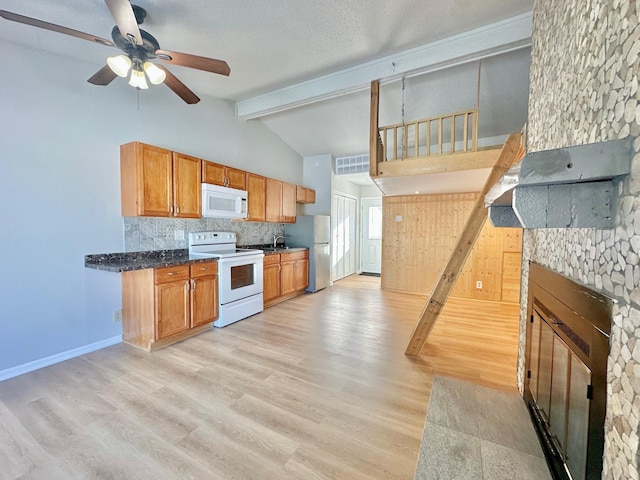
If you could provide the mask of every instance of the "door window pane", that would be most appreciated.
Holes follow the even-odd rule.
[[[368,240],[377,240],[381,239],[382,233],[382,206],[369,206],[368,209]]]

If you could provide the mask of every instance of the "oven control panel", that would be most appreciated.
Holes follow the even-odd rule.
[[[235,244],[236,240],[236,234],[233,232],[193,232],[189,234],[189,245],[194,245],[226,244],[233,243]]]

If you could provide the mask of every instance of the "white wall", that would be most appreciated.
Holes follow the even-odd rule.
[[[123,223],[120,212],[119,145],[135,139],[300,184],[302,179],[302,159],[259,121],[245,123],[235,118],[232,103],[201,96],[202,100],[198,105],[186,105],[164,85],[140,93],[138,108],[136,91],[119,78],[107,87],[95,87],[85,82],[99,67],[1,42],[4,77],[0,86],[0,152],[0,209],[3,226],[0,238],[0,264],[3,274],[0,278],[0,377],[24,364],[102,342],[116,341],[121,334],[121,325],[112,321],[113,311],[121,307],[120,274],[84,269],[84,254],[123,251]]]
[[[332,172],[333,156],[329,154],[305,157],[303,158],[303,186],[316,190],[316,200],[315,204],[305,204],[302,208],[303,215],[331,215],[331,198]]]
[[[366,186],[362,185],[364,186],[360,186],[360,197],[363,198],[380,198],[382,197],[382,193],[379,188],[375,185],[370,185]]]

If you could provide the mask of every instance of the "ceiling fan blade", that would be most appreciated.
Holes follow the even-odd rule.
[[[230,67],[225,61],[194,55],[160,49],[155,51],[155,54],[161,59],[172,64],[178,65],[210,72],[227,76],[230,74]]]
[[[64,34],[76,37],[108,46],[115,47],[115,44],[109,40],[89,34],[76,30],[65,27],[33,18],[2,10],[0,10],[0,16],[8,20],[29,25]]]
[[[90,78],[86,81],[95,85],[105,86],[112,82],[117,76],[115,72],[113,72],[109,66],[107,64],[99,70]]]
[[[200,98],[195,95],[190,89],[162,65],[156,65],[166,73],[166,77],[164,83],[179,96],[188,104],[195,104],[199,102]]]
[[[136,18],[133,9],[129,0],[105,0],[106,3],[116,23],[120,32],[124,38],[129,38],[138,45],[142,45],[142,39]]]

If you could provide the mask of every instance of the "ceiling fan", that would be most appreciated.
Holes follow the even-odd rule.
[[[225,61],[194,55],[161,49],[158,42],[152,35],[137,26],[143,23],[146,13],[143,8],[132,5],[129,0],[104,0],[117,24],[113,28],[111,34],[113,41],[48,22],[6,11],[0,9],[0,16],[6,19],[95,42],[122,50],[124,54],[107,58],[107,64],[87,80],[94,85],[109,85],[117,76],[130,77],[129,84],[138,89],[148,89],[147,77],[152,84],[164,83],[188,104],[196,104],[201,100],[183,83],[164,66],[154,64],[150,60],[158,59],[171,64],[197,69],[227,76],[230,74],[230,68]]]

